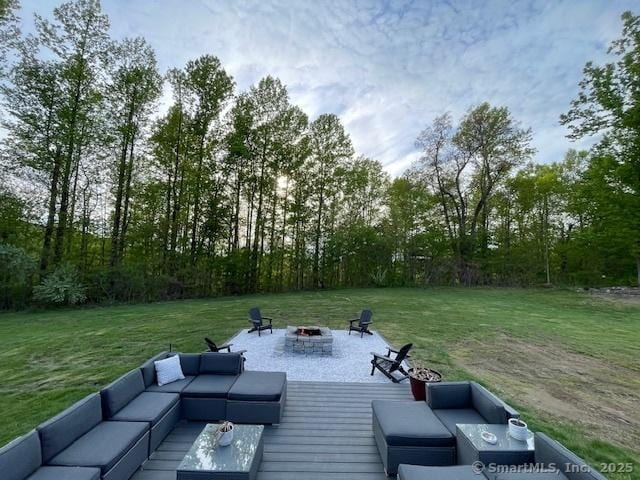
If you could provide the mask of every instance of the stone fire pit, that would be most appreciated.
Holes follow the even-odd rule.
[[[333,343],[333,337],[330,329],[326,327],[310,326],[302,326],[298,327],[292,326],[288,326],[285,335],[285,351],[293,353],[325,355],[328,356],[332,355]]]

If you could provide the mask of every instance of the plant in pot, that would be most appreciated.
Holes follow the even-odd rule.
[[[233,435],[234,423],[226,421],[219,425],[218,432],[219,436],[218,439],[218,444],[221,446],[226,446],[230,445],[233,439]]]
[[[426,400],[426,383],[432,383],[441,382],[442,376],[440,373],[417,363],[408,371],[412,393],[416,401],[422,401]]]

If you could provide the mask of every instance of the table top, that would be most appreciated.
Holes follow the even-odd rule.
[[[457,424],[458,433],[461,434],[470,441],[474,448],[479,451],[534,451],[534,435],[530,430],[526,441],[515,440],[508,432],[508,425],[504,424]],[[497,438],[497,444],[491,444],[482,439],[482,433],[486,431],[493,433]]]
[[[232,443],[227,446],[219,446],[215,440],[218,424],[207,424],[194,443],[178,467],[178,471],[221,472],[249,472],[257,449],[260,443],[264,427],[260,425],[234,425],[234,434]]]

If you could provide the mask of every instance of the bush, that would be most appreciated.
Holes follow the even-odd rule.
[[[71,305],[84,302],[86,298],[85,289],[79,279],[77,270],[71,265],[66,264],[60,266],[52,273],[45,278],[40,285],[34,287],[34,299],[45,303],[59,305]]]
[[[24,307],[27,303],[30,293],[33,275],[36,270],[36,263],[23,249],[7,244],[0,244],[0,308],[4,309]]]

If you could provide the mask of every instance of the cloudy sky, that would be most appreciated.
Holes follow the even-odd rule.
[[[401,0],[374,1],[322,0],[259,1],[169,0],[103,0],[103,7],[110,17],[114,38],[142,35],[155,47],[163,71],[207,52],[219,57],[241,91],[268,74],[279,77],[288,86],[292,101],[301,106],[312,119],[323,112],[335,113],[343,120],[358,152],[381,161],[390,174],[398,175],[418,156],[414,143],[419,131],[437,115],[449,111],[457,118],[472,106],[486,100],[495,105],[506,105],[523,126],[532,127],[537,162],[560,160],[568,147],[588,147],[588,142],[574,144],[565,139],[566,131],[557,121],[576,94],[585,61],[605,62],[607,45],[621,33],[620,13],[638,7],[637,0],[507,1]],[[56,0],[21,0],[24,30],[31,31],[33,11],[49,17]]]

